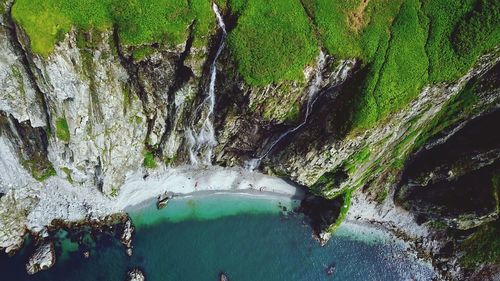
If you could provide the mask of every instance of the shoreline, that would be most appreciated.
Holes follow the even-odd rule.
[[[181,166],[183,167],[163,169],[152,174],[145,178],[139,173],[135,173],[129,176],[116,199],[113,200],[115,207],[122,210],[126,210],[150,200],[155,199],[160,195],[170,191],[177,197],[196,196],[205,194],[239,194],[243,196],[253,196],[289,198],[299,200],[305,198],[306,192],[300,187],[292,184],[281,178],[271,176],[256,172],[251,172],[241,168],[226,168],[218,166],[205,166],[201,167]]]
[[[252,189],[240,190],[207,190],[197,191],[190,193],[175,193],[173,198],[169,200],[173,201],[178,200],[195,199],[199,199],[203,200],[204,198],[221,196],[222,197],[227,196],[243,198],[256,199],[271,201],[283,200],[296,201],[300,201],[304,197],[292,196],[287,194],[265,191],[260,191]],[[128,206],[123,210],[126,212],[134,212],[150,206],[157,203],[157,199],[156,197],[150,198],[137,204]]]

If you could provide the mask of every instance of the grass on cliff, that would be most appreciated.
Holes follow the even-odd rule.
[[[229,37],[229,43],[237,60],[239,71],[250,85],[263,85],[283,80],[294,80],[303,77],[302,73],[305,66],[313,61],[318,52],[317,43],[307,16],[298,0],[284,1],[254,0],[247,2],[240,12],[238,23]]]
[[[490,0],[453,0],[449,1],[431,0],[422,2],[414,0],[383,1],[379,0],[357,1],[349,0],[345,1],[307,0],[308,8],[314,16],[314,21],[318,28],[321,40],[329,53],[341,58],[358,57],[368,69],[367,74],[355,100],[351,118],[353,128],[363,129],[372,127],[392,113],[402,108],[420,93],[422,86],[430,82],[438,82],[455,80],[466,72],[472,65],[480,54],[500,43],[500,11],[498,1]]]
[[[155,160],[154,152],[148,151],[144,154],[143,166],[147,168],[153,169],[157,167],[158,165]]]
[[[37,153],[30,158],[32,159],[23,160],[22,165],[29,171],[30,171],[33,177],[34,178],[39,181],[42,182],[51,177],[56,175],[56,172],[51,162],[47,160],[47,158],[38,153]]]
[[[70,135],[69,128],[67,121],[65,118],[58,118],[56,121],[56,134],[57,138],[64,142],[68,143],[70,139]]]
[[[474,234],[465,240],[461,246],[461,248],[466,254],[459,260],[461,265],[467,268],[475,268],[483,263],[487,263],[498,264],[500,261],[500,238],[498,234],[500,233],[500,220],[478,227],[480,228]]]
[[[187,38],[189,25],[196,19],[195,34],[198,43],[207,39],[211,25],[215,23],[215,18],[211,9],[211,2],[206,0],[179,1],[169,0],[82,0],[78,1],[70,0],[16,0],[12,10],[13,19],[20,24],[29,36],[31,43],[31,47],[34,52],[46,57],[52,52],[56,43],[63,39],[65,34],[73,27],[84,30],[95,29],[99,31],[103,31],[110,28],[114,25],[118,30],[122,44],[134,46],[159,42],[170,45],[176,45],[184,42]]]
[[[472,66],[479,55],[500,43],[500,2],[493,0],[423,0],[345,0],[341,1],[321,0],[217,0],[218,4],[226,11],[231,11],[237,18],[235,27],[228,36],[228,44],[235,58],[240,72],[247,83],[253,85],[263,85],[290,80],[302,80],[304,67],[312,64],[320,46],[336,58],[360,58],[367,76],[356,91],[352,93],[352,107],[348,113],[352,130],[363,130],[377,125],[393,113],[403,108],[419,94],[424,84],[455,80],[462,75]],[[54,46],[72,26],[83,29],[103,30],[114,26],[118,29],[121,42],[127,45],[140,46],[157,42],[174,45],[184,42],[188,36],[189,25],[194,23],[195,44],[203,45],[215,28],[215,20],[210,0],[175,1],[171,0],[81,0],[16,0],[12,13],[14,18],[26,31],[30,38],[33,51],[46,56],[53,50]]]

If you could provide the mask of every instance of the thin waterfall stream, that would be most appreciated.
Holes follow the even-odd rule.
[[[194,121],[186,132],[186,136],[188,143],[190,161],[192,165],[196,165],[200,164],[211,165],[211,160],[213,152],[213,149],[217,144],[213,122],[215,103],[215,86],[217,74],[217,69],[216,65],[219,57],[225,45],[225,40],[227,36],[226,27],[217,5],[213,3],[212,7],[217,19],[217,23],[222,33],[221,39],[210,68],[210,79],[208,88],[205,99],[203,101],[197,108],[195,112],[197,113],[201,110],[206,110],[202,124],[202,125],[198,133],[196,133]]]
[[[244,168],[251,171],[256,169],[260,164],[263,159],[268,156],[268,155],[284,138],[293,133],[301,128],[307,123],[313,107],[319,95],[322,78],[322,72],[325,66],[325,56],[322,50],[320,52],[316,66],[315,76],[308,91],[308,99],[306,107],[306,111],[305,116],[302,122],[296,126],[286,131],[282,134],[268,146],[268,148],[261,155],[249,160],[245,162]]]

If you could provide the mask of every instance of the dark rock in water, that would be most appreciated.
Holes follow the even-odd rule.
[[[309,195],[302,201],[299,210],[302,213],[307,217],[307,221],[313,229],[314,238],[318,240],[322,246],[328,242],[329,236],[327,235],[323,235],[325,229],[327,229],[330,225],[334,224],[340,213],[340,210],[343,203],[341,196],[330,200],[312,195]]]
[[[229,279],[225,273],[220,273],[220,277],[219,280],[222,281],[229,281]]]
[[[82,253],[84,258],[88,259],[90,256],[90,251],[87,250]]]
[[[174,197],[174,196],[173,192],[168,191],[164,193],[159,195],[157,201],[157,209],[161,209],[167,206],[168,201]]]
[[[30,258],[26,266],[27,273],[31,275],[43,270],[46,270],[50,268],[55,264],[56,258],[55,254],[54,245],[52,242],[45,242],[37,248]]]
[[[145,277],[143,272],[139,269],[138,268],[134,268],[134,269],[129,270],[127,274],[127,281],[145,281]]]
[[[334,266],[333,264],[329,266],[326,269],[326,274],[330,276],[334,274],[336,270],[335,264]]]

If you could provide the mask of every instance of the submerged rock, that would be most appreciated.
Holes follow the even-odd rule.
[[[225,273],[220,273],[220,277],[219,280],[222,281],[229,281],[229,279]]]
[[[168,201],[174,197],[174,196],[173,192],[168,191],[164,193],[159,195],[157,199],[157,209],[161,209],[166,207],[168,203]]]
[[[86,250],[88,251],[84,251],[82,254],[84,258],[88,259],[90,256],[90,251]]]
[[[129,270],[127,274],[127,281],[145,281],[145,277],[143,272],[139,269],[138,268],[134,268],[134,269]]]
[[[327,275],[330,276],[331,276],[335,273],[336,269],[335,265],[331,264],[333,265],[329,265],[326,269],[326,271],[325,269]]]
[[[43,270],[46,270],[50,268],[54,265],[56,260],[54,248],[54,244],[51,242],[45,242],[37,248],[30,258],[26,266],[27,273],[31,275]]]

